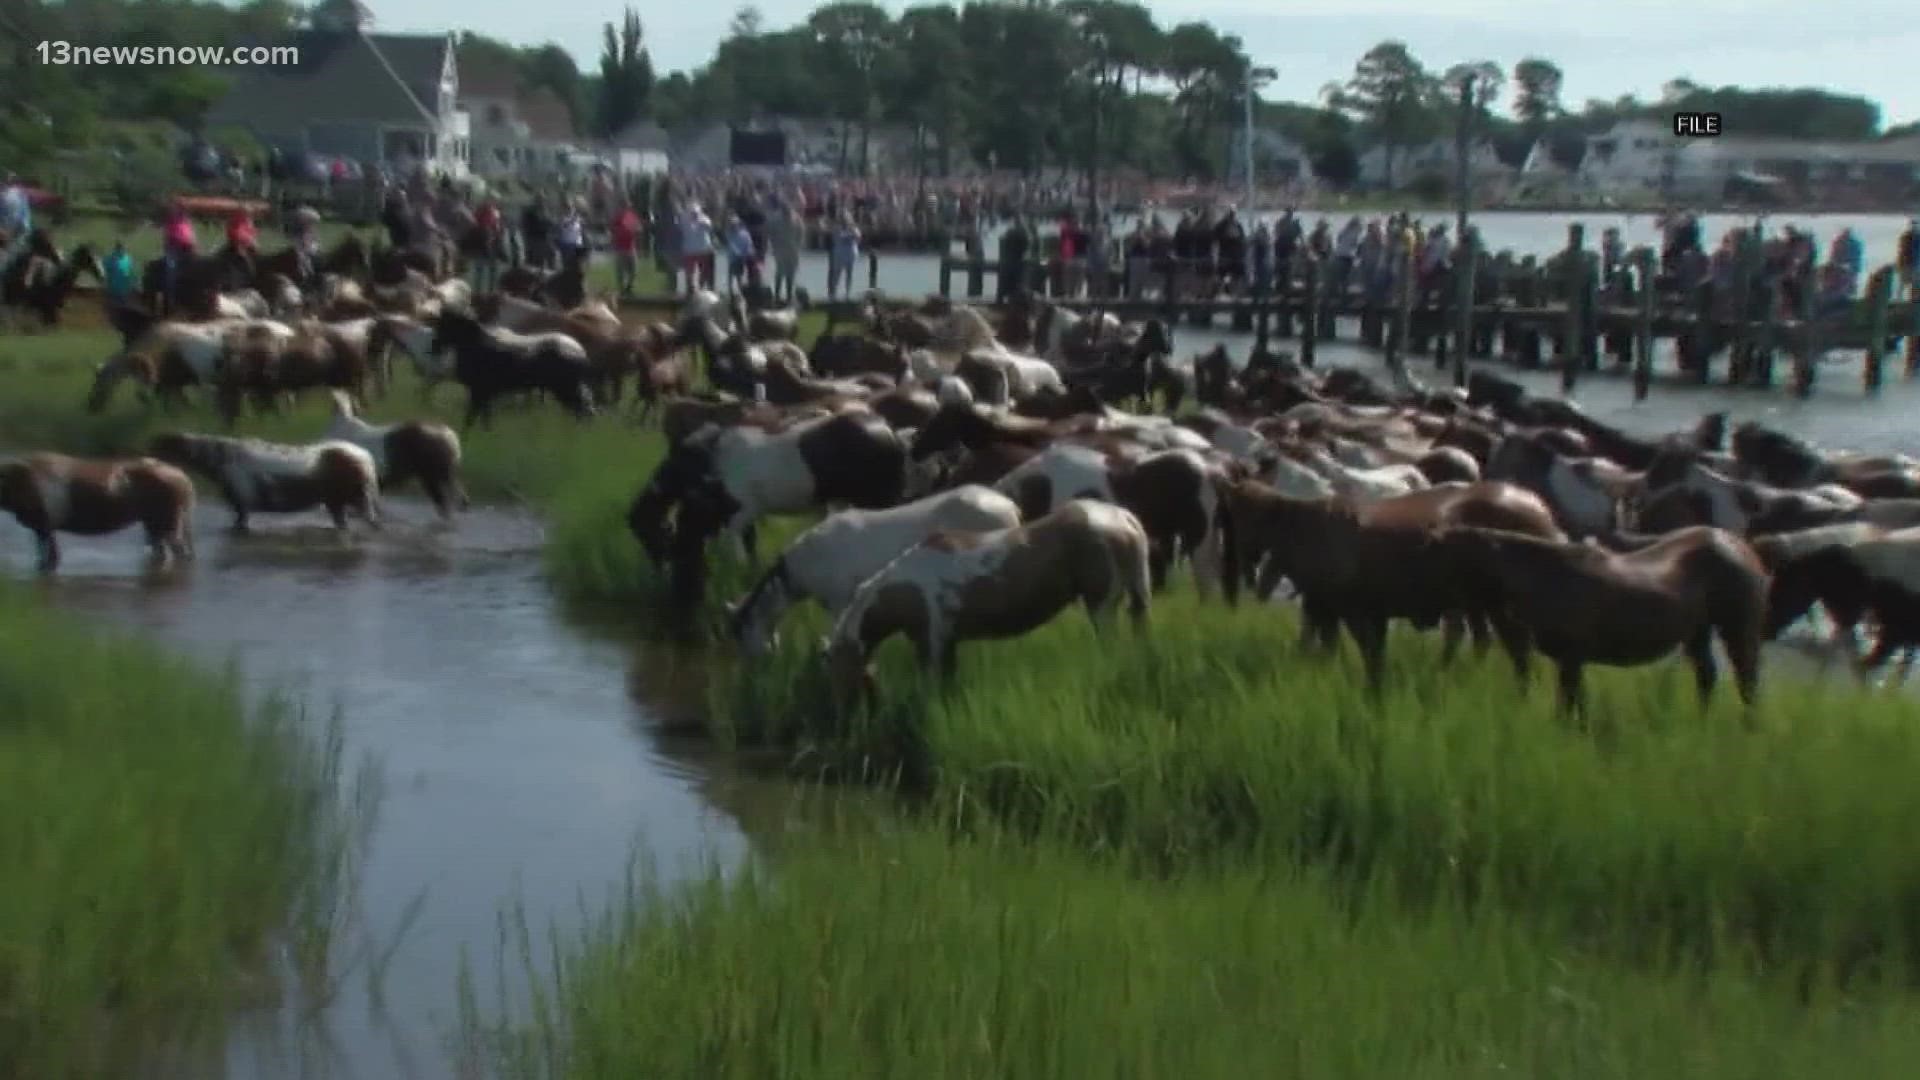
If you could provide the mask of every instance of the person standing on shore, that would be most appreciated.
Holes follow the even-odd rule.
[[[714,243],[712,223],[698,202],[692,202],[682,217],[680,231],[681,257],[688,295],[702,288],[711,288],[713,283]]]
[[[837,285],[844,285],[846,295],[851,298],[854,268],[859,256],[861,234],[850,212],[843,210],[840,214],[830,239],[828,285],[828,300],[835,298]]]
[[[1898,277],[1907,293],[1920,297],[1920,219],[1912,219],[1898,240],[1896,263]]]
[[[768,237],[775,270],[773,288],[775,302],[790,303],[794,300],[798,264],[800,256],[800,224],[796,217],[793,206],[786,198],[776,198],[773,214],[768,223]]]
[[[629,198],[621,198],[609,226],[609,240],[615,261],[616,288],[622,298],[631,298],[637,273],[637,266],[640,220]]]

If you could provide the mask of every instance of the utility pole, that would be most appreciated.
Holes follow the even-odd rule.
[[[1467,229],[1471,199],[1471,174],[1469,148],[1474,106],[1475,75],[1467,72],[1459,80],[1459,113],[1456,126],[1456,239],[1464,237]]]

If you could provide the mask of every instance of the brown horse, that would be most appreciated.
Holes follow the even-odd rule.
[[[55,453],[35,453],[24,458],[0,462],[0,509],[12,513],[20,524],[34,534],[39,554],[39,570],[50,573],[57,569],[61,557],[56,534],[61,531],[82,535],[105,535],[137,523],[144,527],[155,561],[163,561],[170,555],[181,560],[192,558],[191,518],[196,496],[190,478],[178,468],[155,459],[86,460]]]
[[[1438,537],[1439,562],[1487,604],[1514,621],[1500,636],[1521,672],[1535,647],[1557,664],[1560,705],[1569,711],[1581,708],[1584,665],[1636,666],[1652,663],[1682,649],[1693,668],[1702,702],[1708,699],[1718,676],[1711,644],[1717,633],[1731,663],[1740,697],[1751,705],[1757,688],[1768,603],[1768,572],[1755,550],[1733,533],[1707,526],[1680,530],[1634,552],[1614,553],[1592,543],[1573,543],[1482,528],[1449,528]]]
[[[1558,541],[1564,539],[1548,507],[1535,494],[1513,485],[1495,482],[1442,486],[1363,503],[1340,497],[1305,499],[1288,497],[1255,480],[1228,484],[1221,508],[1225,595],[1231,604],[1242,584],[1252,579],[1256,597],[1268,598],[1283,578],[1291,580],[1302,601],[1303,641],[1308,647],[1332,648],[1343,625],[1361,650],[1370,686],[1380,687],[1388,622],[1403,617],[1424,628],[1447,621],[1449,654],[1466,628],[1484,641],[1484,625],[1495,615],[1434,553],[1434,534],[1442,528],[1472,525],[1500,528]]]
[[[1147,535],[1137,518],[1124,509],[1096,500],[1073,500],[1043,519],[1014,528],[981,533],[941,531],[916,544],[858,587],[820,647],[843,701],[872,686],[869,659],[876,647],[897,633],[909,638],[922,665],[950,679],[956,671],[958,645],[964,641],[1021,636],[1039,628],[1076,600],[1084,605],[1097,630],[1123,598],[1135,626],[1144,627],[1150,608]]]

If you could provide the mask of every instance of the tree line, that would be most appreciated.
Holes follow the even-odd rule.
[[[672,130],[691,124],[781,116],[832,120],[845,126],[843,168],[856,173],[871,165],[871,133],[883,123],[912,131],[917,166],[935,175],[970,166],[1032,172],[1042,169],[1117,170],[1208,181],[1232,174],[1231,150],[1256,62],[1239,38],[1198,20],[1164,25],[1145,6],[1120,0],[1064,0],[1051,4],[974,3],[912,6],[897,16],[872,3],[844,0],[820,6],[798,24],[772,28],[752,5],[739,9],[710,60],[696,69],[659,75],[652,66],[640,17],[631,9],[606,27],[602,56],[588,72],[557,44],[522,48],[469,32],[460,37],[461,54],[509,63],[526,88],[548,87],[567,103],[582,134],[605,137],[645,118]],[[1256,101],[1258,124],[1296,140],[1323,181],[1344,186],[1357,180],[1360,153],[1385,146],[1390,170],[1398,152],[1453,132],[1465,85],[1475,132],[1515,165],[1541,140],[1562,163],[1576,165],[1587,135],[1627,117],[1662,117],[1676,108],[1719,111],[1741,135],[1866,140],[1880,135],[1880,108],[1866,99],[1814,89],[1707,87],[1675,79],[1656,102],[1627,97],[1572,106],[1562,100],[1562,71],[1547,58],[1419,57],[1403,42],[1386,40],[1359,57],[1351,75],[1309,102]],[[181,41],[270,40],[302,26],[307,12],[287,0],[251,0],[242,6],[141,0],[29,0],[0,10],[0,85],[0,161],[30,165],[62,146],[82,145],[103,117],[161,120],[192,129],[225,87],[220,73],[179,67],[59,68],[40,64],[31,51],[41,39],[93,44]]]

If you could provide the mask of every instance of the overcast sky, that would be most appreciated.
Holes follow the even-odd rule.
[[[1631,92],[1651,99],[1670,78],[1683,76],[1705,84],[1814,86],[1863,95],[1881,103],[1886,124],[1920,120],[1920,84],[1912,70],[1920,54],[1920,24],[1912,18],[1914,0],[1605,0],[1580,8],[1545,0],[1347,0],[1339,14],[1291,13],[1285,0],[1181,0],[1149,4],[1162,26],[1199,18],[1240,36],[1256,61],[1279,69],[1268,98],[1308,99],[1326,82],[1347,76],[1359,54],[1383,38],[1401,37],[1430,68],[1483,57],[1507,66],[1529,54],[1557,61],[1566,74],[1565,97],[1569,105]],[[521,44],[559,42],[588,70],[597,63],[602,24],[619,16],[619,0],[599,4],[503,2],[499,0],[368,0],[379,28],[394,31],[470,29]],[[709,58],[738,3],[732,0],[692,3],[638,1],[655,67],[663,71],[695,67]],[[759,5],[770,27],[802,20],[813,5],[804,0],[767,0]]]

